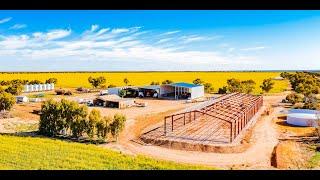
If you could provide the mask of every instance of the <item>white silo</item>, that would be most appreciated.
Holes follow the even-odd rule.
[[[54,90],[55,87],[54,83],[51,83],[51,90]]]

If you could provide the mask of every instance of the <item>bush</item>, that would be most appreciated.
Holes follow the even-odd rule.
[[[193,84],[198,85],[200,85],[204,83],[204,81],[203,81],[199,78],[195,79],[193,82]]]
[[[15,98],[12,94],[4,92],[3,92],[1,93],[0,94],[0,111],[6,110],[10,110],[12,108],[16,101],[15,102]]]
[[[64,95],[66,91],[62,89],[57,89],[59,90],[55,90],[57,96],[58,95]]]
[[[163,84],[172,84],[174,82],[170,80],[166,80],[161,83]]]
[[[303,102],[304,95],[303,97],[303,95],[295,94],[297,93],[293,93],[286,96],[287,103],[288,102],[294,104],[296,103]]]
[[[31,85],[36,84],[44,84],[39,80],[33,80],[28,83],[29,84]]]
[[[223,87],[218,89],[218,94],[226,94],[227,92],[227,88],[228,87],[224,86]]]
[[[214,90],[214,88],[213,88],[211,83],[206,83],[205,82],[204,87],[205,92],[210,93],[212,93]]]
[[[9,86],[9,87],[4,91],[13,95],[17,95],[21,94],[22,90],[23,90],[23,86],[20,84],[13,84]]]
[[[159,85],[161,83],[157,82],[152,81],[150,85]]]
[[[64,95],[72,95],[73,93],[69,90],[65,92]]]
[[[47,79],[45,83],[50,84],[52,83],[57,84],[57,78],[49,78],[48,81]]]
[[[107,87],[109,88],[118,87],[116,85],[112,84],[111,84]]]

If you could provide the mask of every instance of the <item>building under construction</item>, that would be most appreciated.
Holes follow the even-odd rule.
[[[212,100],[208,102],[204,103],[199,106],[195,106],[178,113],[165,117],[162,125],[156,128],[150,130],[141,135],[141,139],[145,142],[155,144],[173,142],[177,143],[178,142],[186,144],[202,144],[206,145],[215,144],[225,144],[232,143],[246,126],[263,105],[263,97],[254,95],[239,93],[231,93]]]

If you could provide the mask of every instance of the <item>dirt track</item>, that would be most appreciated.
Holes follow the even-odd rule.
[[[134,128],[134,122],[128,125],[124,134],[125,139],[123,139],[117,144],[110,144],[105,146],[128,153],[133,154],[142,154],[161,159],[187,163],[200,164],[225,168],[254,169],[272,169],[270,159],[273,149],[278,142],[278,134],[275,128],[275,125],[272,120],[282,108],[278,107],[274,109],[273,113],[268,116],[266,116],[259,120],[255,126],[252,133],[252,144],[245,152],[241,153],[224,154],[218,153],[212,153],[198,152],[175,150],[154,146],[141,145],[130,141],[135,136],[128,130]],[[282,96],[272,96],[268,97],[265,97],[265,105],[278,102],[284,97]]]

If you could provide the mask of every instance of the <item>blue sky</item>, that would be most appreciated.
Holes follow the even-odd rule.
[[[198,71],[235,70],[295,70],[299,69],[310,70],[320,69],[320,11],[181,11],[113,11],[90,11],[0,11],[0,71],[122,71],[133,70],[146,71],[169,70],[173,71],[194,70]]]

